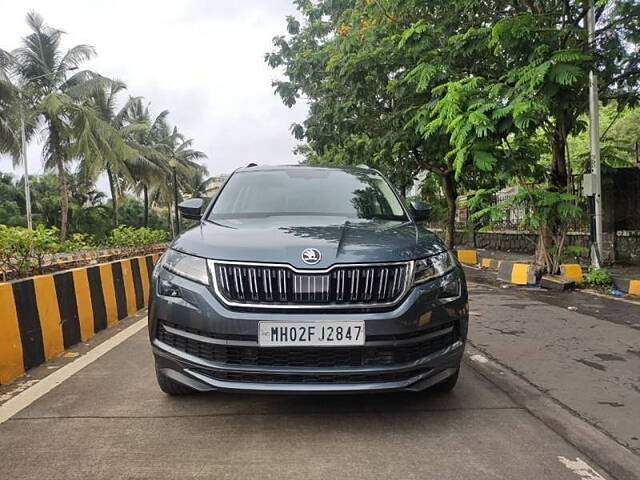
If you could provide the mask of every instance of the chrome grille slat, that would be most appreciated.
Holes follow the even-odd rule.
[[[408,290],[408,274],[413,271],[411,262],[398,262],[386,264],[336,265],[326,270],[297,270],[291,266],[271,264],[267,265],[211,261],[216,292],[226,303],[236,306],[257,306],[269,308],[305,307],[309,308],[329,306],[338,308],[387,306],[397,302]]]

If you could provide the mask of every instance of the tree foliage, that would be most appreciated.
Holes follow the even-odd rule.
[[[37,133],[44,139],[43,158],[46,172],[55,172],[58,192],[48,191],[48,197],[56,197],[59,206],[52,213],[46,208],[35,208],[47,225],[57,225],[63,242],[69,228],[76,231],[80,226],[76,220],[91,222],[95,217],[79,208],[75,213],[70,197],[69,172],[78,163],[79,187],[88,194],[100,174],[106,173],[110,185],[112,225],[117,226],[119,222],[118,198],[128,193],[144,194],[144,224],[149,225],[150,207],[161,199],[167,206],[171,184],[167,181],[171,173],[170,161],[175,161],[180,191],[188,191],[189,183],[195,172],[206,173],[206,169],[197,162],[207,157],[193,148],[193,141],[186,138],[167,123],[168,112],[164,111],[151,123],[149,108],[144,106],[140,97],[131,97],[122,105],[118,97],[127,88],[124,83],[87,70],[79,70],[83,63],[96,55],[93,47],[81,44],[66,50],[61,49],[62,30],[48,26],[40,15],[31,11],[26,18],[31,32],[23,38],[21,47],[10,53],[0,49],[0,153],[7,153],[13,157],[14,165],[19,164],[21,151],[19,125],[24,122],[27,142]],[[0,216],[12,217],[10,223],[14,223],[15,208],[10,204],[0,210]],[[47,182],[52,178],[45,176],[42,182]],[[155,195],[148,195],[153,188]]]
[[[566,202],[576,205],[576,199],[567,197],[572,171],[567,156],[568,139],[585,131],[589,70],[598,72],[601,97],[621,109],[637,103],[640,84],[640,55],[636,44],[640,35],[640,4],[632,0],[596,1],[596,41],[589,42],[586,29],[587,1],[547,0],[524,2],[513,0],[434,0],[427,2],[416,0],[297,0],[299,18],[287,18],[287,35],[274,38],[274,51],[266,55],[266,62],[282,71],[284,79],[274,82],[275,90],[289,107],[301,97],[309,103],[309,115],[302,125],[292,125],[292,133],[307,143],[300,149],[309,163],[367,163],[385,171],[400,187],[408,184],[418,170],[427,170],[441,177],[444,196],[449,200],[450,246],[456,194],[459,186],[487,188],[485,179],[515,182],[523,187],[535,183],[543,188],[524,196],[534,217],[548,215],[540,224],[539,260],[553,271],[556,261],[548,261],[548,251],[556,250],[570,217]]]

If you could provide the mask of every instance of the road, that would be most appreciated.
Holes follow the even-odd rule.
[[[497,288],[485,282],[472,285],[470,339],[478,349],[507,366],[546,393],[601,430],[606,432],[622,445],[640,455],[640,310],[640,306],[587,294],[579,291],[562,293],[540,289]],[[466,276],[472,281],[483,280],[484,272],[471,272]]]
[[[558,433],[514,399],[505,386],[499,386],[467,360],[458,386],[450,396],[430,393],[363,396],[292,396],[205,394],[175,399],[162,394],[156,385],[148,340],[144,327],[0,425],[0,479],[180,479],[191,478],[222,479],[273,478],[426,479],[510,479],[598,480],[613,478]],[[482,287],[474,287],[478,292],[472,311],[489,302]],[[44,365],[32,377],[48,375]],[[128,329],[138,325],[130,321]]]

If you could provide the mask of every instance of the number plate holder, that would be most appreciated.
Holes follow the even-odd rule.
[[[270,321],[259,321],[259,328],[258,343],[260,347],[295,347],[308,346],[312,347],[351,346],[365,345],[365,328],[364,321],[310,321],[292,322]]]

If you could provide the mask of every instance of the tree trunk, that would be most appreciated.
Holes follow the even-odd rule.
[[[567,140],[566,129],[561,125],[556,127],[552,143],[552,160],[550,176],[550,190],[556,192],[565,192],[568,184],[568,179],[566,157],[566,146]]]
[[[559,114],[556,124],[555,131],[552,138],[552,159],[549,180],[549,191],[556,192],[562,193],[567,191],[569,180],[566,151],[567,151],[567,135],[568,129],[563,120],[563,116]],[[562,225],[547,223],[538,229],[539,238],[537,243],[535,256],[537,264],[543,266],[548,270],[553,268],[549,261],[546,250],[557,247],[553,240]]]
[[[149,213],[149,204],[148,193],[148,189],[147,184],[143,185],[143,193],[144,213],[143,227],[148,227]]]
[[[61,242],[65,241],[67,234],[68,214],[69,206],[65,167],[65,159],[64,147],[57,127],[50,117],[46,117],[49,131],[49,143],[52,147],[51,151],[57,172],[57,176],[60,198],[60,230],[59,237]]]
[[[68,212],[69,207],[68,198],[68,193],[63,159],[61,155],[56,155],[56,165],[58,172],[58,182],[61,201],[61,212],[60,235],[60,241],[64,242],[67,234]]]
[[[448,249],[453,249],[455,242],[455,226],[456,204],[456,199],[457,195],[455,181],[452,170],[441,176],[443,190],[447,204],[447,221],[445,237],[445,243]]]
[[[113,227],[115,228],[119,225],[118,204],[117,191],[114,179],[113,173],[109,165],[107,165],[106,170],[108,178],[111,196],[112,198],[112,219]]]
[[[542,225],[538,230],[538,240],[536,245],[535,260],[537,265],[544,266],[546,270],[549,266],[548,264],[547,253],[547,249],[551,247],[553,238],[552,231],[547,225]]]

